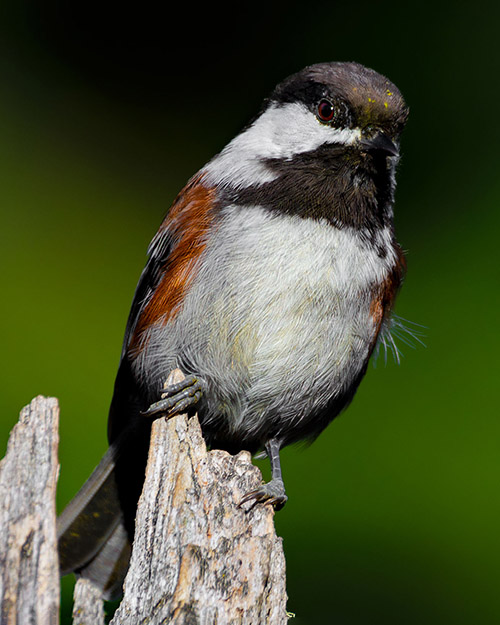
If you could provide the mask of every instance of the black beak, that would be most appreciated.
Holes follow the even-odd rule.
[[[399,149],[391,139],[384,133],[381,132],[369,139],[361,139],[360,144],[367,152],[378,152],[390,156],[399,156]]]

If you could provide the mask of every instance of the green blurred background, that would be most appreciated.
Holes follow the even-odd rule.
[[[405,348],[401,366],[381,358],[370,370],[351,407],[309,449],[286,449],[282,457],[290,503],[275,519],[287,556],[289,605],[297,624],[384,625],[500,623],[499,438],[497,361],[500,347],[497,328],[499,297],[498,236],[499,215],[498,136],[499,69],[497,3],[336,2],[227,5],[224,11],[185,5],[166,12],[145,3],[130,9],[86,2],[2,2],[0,21],[0,163],[2,301],[0,327],[2,333],[0,439],[1,455],[20,408],[38,393],[57,396],[61,403],[59,510],[74,494],[106,449],[106,418],[128,310],[148,244],[168,206],[185,181],[243,126],[278,80],[308,64],[328,60],[357,60],[385,74],[399,86],[411,108],[398,180],[397,231],[408,258],[409,274],[397,305],[397,314],[426,326],[425,347]],[[72,581],[64,580],[63,623],[69,623]]]

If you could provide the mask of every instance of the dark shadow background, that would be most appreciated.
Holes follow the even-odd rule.
[[[61,402],[59,509],[72,497],[106,449],[106,418],[129,305],[144,262],[147,245],[174,196],[188,178],[240,130],[278,80],[308,64],[328,60],[357,60],[385,74],[399,86],[411,108],[398,180],[397,229],[408,259],[408,276],[396,308],[399,315],[426,326],[426,347],[405,348],[401,366],[380,359],[370,370],[352,406],[308,450],[287,449],[282,456],[290,503],[275,519],[287,556],[289,609],[297,614],[293,624],[378,625],[500,623],[498,595],[500,548],[499,516],[498,319],[499,295],[498,240],[500,188],[498,173],[498,109],[499,103],[498,6],[493,3],[430,3],[372,2],[228,4],[224,11],[185,3],[168,11],[146,3],[130,9],[109,4],[20,1],[2,3],[0,22],[0,252],[2,272],[0,436],[2,453],[19,409],[38,393],[57,396]],[[71,608],[71,580],[64,580],[63,622],[67,624]]]

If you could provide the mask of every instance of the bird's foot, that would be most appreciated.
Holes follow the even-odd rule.
[[[279,510],[283,508],[288,499],[285,490],[283,479],[274,478],[269,482],[264,484],[259,488],[248,493],[244,496],[239,505],[253,500],[254,504],[261,503],[269,504],[274,506],[275,510]]]
[[[162,399],[150,405],[148,409],[142,412],[142,415],[149,417],[156,417],[164,415],[169,418],[184,412],[189,408],[197,404],[202,396],[204,386],[202,381],[196,376],[192,375],[188,375],[181,381],[166,387],[162,392]]]

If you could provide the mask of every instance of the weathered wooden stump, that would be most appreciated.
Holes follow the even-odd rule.
[[[163,624],[182,625],[281,625],[287,623],[285,562],[281,539],[275,534],[273,508],[265,505],[239,505],[244,495],[261,484],[261,475],[246,451],[234,456],[219,450],[207,451],[197,417],[181,415],[169,420],[158,418],[153,425],[146,477],[136,516],[136,532],[129,571],[125,582],[123,599],[112,620],[112,625]],[[37,397],[24,409],[10,436],[7,453],[0,466],[0,625],[57,625],[59,621],[59,570],[57,552],[55,494],[59,466],[57,458],[59,409],[56,399]],[[86,580],[80,578],[75,585],[73,619],[74,625],[104,625],[103,601],[98,589]],[[174,372],[168,382],[176,381],[179,372]]]
[[[59,468],[57,455],[59,410],[57,400],[38,396],[22,410],[19,421],[11,432],[6,455],[0,465],[0,625],[56,625],[59,621],[59,599],[60,589],[56,531],[56,487]]]

